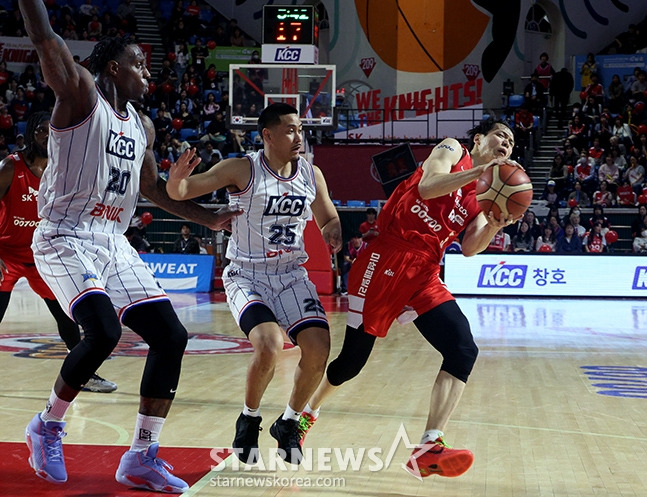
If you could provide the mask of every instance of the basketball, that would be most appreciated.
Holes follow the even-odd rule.
[[[355,0],[356,13],[367,40],[381,61],[393,68],[402,71],[425,73],[442,71],[455,66],[465,59],[474,49],[490,21],[490,17],[477,8],[468,0],[455,0],[450,7],[453,14],[448,14],[444,4],[429,0],[402,2],[395,0]]]
[[[491,211],[497,220],[502,212],[506,218],[511,214],[515,220],[523,215],[530,205],[533,195],[533,188],[529,177],[520,166],[510,163],[503,163],[488,168],[477,180],[476,189],[476,197],[480,208],[486,215]]]

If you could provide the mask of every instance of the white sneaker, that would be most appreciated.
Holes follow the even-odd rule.
[[[109,393],[115,391],[118,387],[116,383],[112,382],[101,377],[95,373],[87,382],[82,389],[84,391],[88,391],[102,393]]]

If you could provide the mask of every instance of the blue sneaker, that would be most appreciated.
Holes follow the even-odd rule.
[[[174,476],[168,470],[174,468],[165,461],[156,457],[159,449],[159,443],[156,442],[149,446],[147,450],[143,451],[137,451],[129,450],[122,457],[115,476],[118,482],[130,487],[143,488],[155,491],[169,493],[181,493],[189,489],[188,484],[181,479]]]
[[[65,423],[52,421],[42,422],[39,412],[33,418],[25,430],[25,439],[30,452],[29,463],[38,476],[53,483],[63,483],[67,481],[67,474],[63,454],[62,443],[62,439],[66,434],[63,430]]]

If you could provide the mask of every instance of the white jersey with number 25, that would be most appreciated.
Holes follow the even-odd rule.
[[[254,264],[279,265],[295,263],[303,264],[308,257],[304,249],[304,239],[303,235],[307,221],[311,218],[310,206],[316,195],[316,187],[313,166],[301,156],[296,163],[291,176],[286,178],[278,176],[269,166],[262,150],[246,156],[250,163],[251,175],[250,182],[243,191],[230,194],[230,206],[244,210],[242,215],[232,218],[232,234],[227,250],[226,257],[244,267],[249,263]]]

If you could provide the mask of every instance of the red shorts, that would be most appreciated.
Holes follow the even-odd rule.
[[[365,332],[380,337],[384,337],[394,320],[402,313],[405,306],[410,306],[418,316],[447,301],[455,300],[439,276],[440,267],[437,263],[431,262],[428,255],[423,252],[412,250],[410,245],[399,240],[380,234],[359,256],[350,270],[348,287],[349,299],[348,325],[357,328],[363,324]]]
[[[4,274],[4,278],[0,286],[0,292],[11,292],[18,280],[22,277],[26,278],[30,286],[41,298],[46,299],[55,300],[55,296],[39,274],[34,264],[30,264],[22,262],[15,261],[11,259],[2,259],[7,267],[8,272]]]

